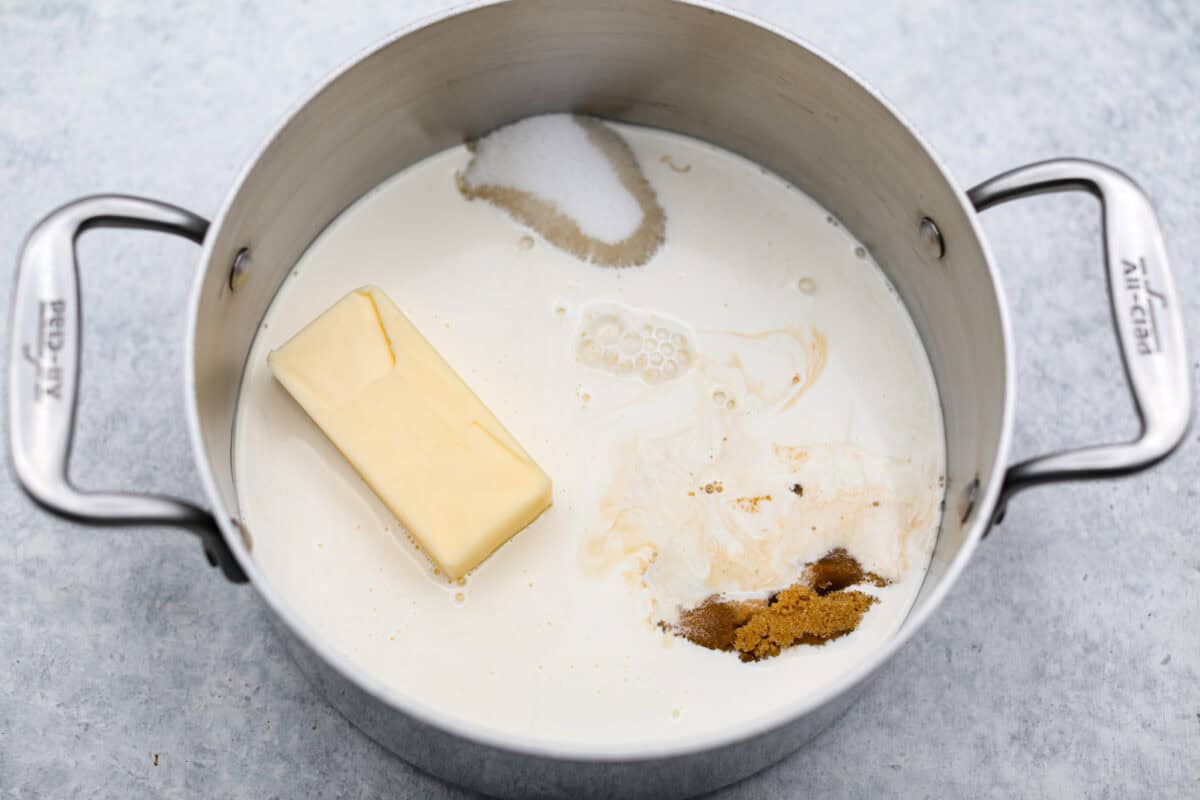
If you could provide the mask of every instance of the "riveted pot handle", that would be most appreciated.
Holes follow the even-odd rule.
[[[1023,488],[1049,482],[1118,476],[1146,469],[1169,455],[1181,443],[1190,423],[1192,402],[1185,337],[1180,305],[1157,217],[1147,197],[1132,179],[1115,169],[1093,161],[1061,158],[1017,168],[982,183],[968,193],[978,211],[1015,199],[1045,193],[1078,190],[1097,196],[1102,206],[1104,248],[1109,294],[1124,370],[1142,426],[1139,435],[1131,442],[1093,446],[1033,458],[1008,468],[997,518],[1002,516],[1006,498]]]
[[[146,199],[116,195],[99,195],[76,200],[47,215],[30,233],[19,257],[11,320],[8,395],[10,453],[15,473],[24,490],[40,505],[55,514],[83,523],[114,526],[163,525],[184,527],[199,536],[211,564],[220,566],[230,581],[246,580],[209,512],[185,501],[158,495],[87,491],[76,488],[67,476],[74,431],[81,347],[79,282],[75,243],[80,233],[93,228],[134,228],[170,233],[201,243],[209,223],[184,209]]]

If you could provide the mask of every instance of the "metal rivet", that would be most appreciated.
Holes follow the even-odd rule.
[[[937,225],[931,218],[926,217],[921,220],[919,227],[919,236],[928,253],[934,258],[940,260],[945,254],[945,243],[941,232]]]
[[[248,272],[252,262],[248,248],[243,247],[237,253],[234,258],[230,272],[228,281],[229,287],[232,291],[237,291],[245,282],[248,276]]]

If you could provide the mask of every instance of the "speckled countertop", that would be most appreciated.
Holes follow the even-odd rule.
[[[1200,795],[1200,538],[1197,534],[1199,455],[1195,432],[1176,457],[1151,473],[1118,482],[1044,488],[1019,497],[941,609],[843,720],[783,764],[719,794],[723,797],[1179,797]],[[6,463],[0,481],[0,797],[463,797],[467,794],[417,772],[368,741],[314,695],[287,657],[252,589],[232,587],[201,562],[192,539],[160,530],[92,530],[49,518],[16,490]],[[27,228],[56,204],[93,191],[121,191],[164,198],[211,216],[240,166],[285,110],[327,71],[386,33],[445,4],[430,2],[160,2],[5,0],[0,5],[0,257],[11,264]],[[1114,163],[1137,177],[1158,205],[1194,332],[1200,321],[1200,188],[1200,5],[1186,0],[1002,3],[749,0],[735,4],[802,36],[855,70],[897,104],[965,185],[1027,160],[1080,154]],[[84,486],[154,489],[200,497],[185,430],[180,376],[183,306],[198,253],[192,244],[107,231],[84,238],[85,370],[74,474]],[[1015,455],[1131,434],[1137,427],[1117,369],[1100,264],[1098,220],[1093,201],[1060,195],[989,211],[984,222],[1012,302],[1020,386]],[[6,309],[12,276],[0,280]]]

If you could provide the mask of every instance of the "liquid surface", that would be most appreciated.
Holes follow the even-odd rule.
[[[249,357],[241,395],[234,454],[241,513],[267,581],[325,640],[393,690],[485,730],[558,743],[633,746],[724,730],[790,704],[836,679],[895,632],[919,589],[936,536],[944,466],[942,422],[930,368],[910,319],[868,253],[813,200],[751,163],[688,138],[616,124],[665,214],[664,241],[644,266],[616,268],[586,262],[485,200],[469,200],[458,188],[474,154],[460,146],[407,169],[352,207],[313,244],[274,300]],[[370,283],[382,286],[554,480],[554,506],[457,585],[437,576],[378,500],[269,373],[265,356],[349,290]],[[800,579],[805,566],[840,547],[888,584],[855,586],[875,598],[855,631],[820,646],[798,646],[755,664],[692,643],[663,630],[714,593],[731,600],[760,600]]]

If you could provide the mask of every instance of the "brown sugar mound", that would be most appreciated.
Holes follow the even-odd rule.
[[[767,609],[768,604],[766,600],[746,601],[723,601],[714,595],[694,608],[682,611],[676,631],[691,641],[709,649],[726,650],[732,649],[738,629],[748,623],[754,615]]]
[[[817,561],[806,565],[802,581],[787,587],[769,600],[735,601],[712,596],[694,608],[682,611],[678,625],[669,628],[675,633],[703,647],[726,651],[737,651],[742,661],[755,661],[777,655],[785,648],[800,644],[818,646],[854,631],[877,598],[859,591],[849,591],[848,587],[866,582],[879,586],[887,585],[887,581],[874,573],[864,571],[857,560],[839,547]]]
[[[752,613],[747,622],[736,629],[733,645],[743,661],[759,660],[777,655],[785,648],[798,644],[819,645],[847,634],[856,629],[866,611],[877,599],[859,591],[842,591],[821,595],[809,587],[797,584],[787,588],[772,601],[767,609]]]
[[[860,563],[842,547],[831,551],[819,560],[806,565],[804,581],[820,595],[824,595],[842,590],[850,586],[868,582],[878,587],[887,586],[887,581],[875,573],[864,571]]]

